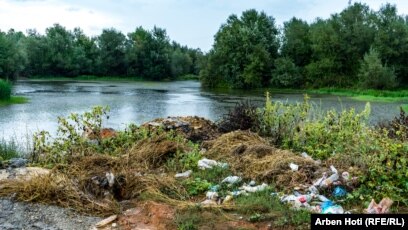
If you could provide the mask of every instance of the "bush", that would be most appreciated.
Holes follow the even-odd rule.
[[[8,100],[10,99],[11,91],[11,84],[8,82],[1,79],[0,80],[0,100]]]
[[[292,140],[290,140],[290,147],[300,151],[305,151],[313,157],[321,159],[326,159],[334,153],[345,153],[350,150],[350,147],[361,144],[367,132],[368,127],[367,125],[370,112],[370,105],[368,102],[365,108],[361,113],[356,113],[354,109],[344,110],[340,113],[335,110],[331,110],[327,111],[324,117],[314,120],[310,120],[303,123],[298,132],[295,132]]]
[[[402,107],[400,109],[400,113],[399,117],[395,117],[392,121],[380,123],[378,127],[386,132],[389,138],[395,139],[399,139],[403,141],[408,141],[408,117]]]
[[[269,96],[268,92],[266,96],[266,101],[265,108],[258,110],[259,124],[259,130],[261,135],[267,136],[272,138],[272,142],[277,145],[287,144],[294,138],[295,132],[299,131],[301,124],[305,121],[309,114],[310,107],[309,99],[306,95],[303,103],[289,104],[285,104],[281,102],[272,102]]]
[[[257,129],[258,123],[256,108],[249,100],[245,102],[240,102],[232,109],[226,114],[222,118],[218,125],[219,131],[225,133],[237,130]]]

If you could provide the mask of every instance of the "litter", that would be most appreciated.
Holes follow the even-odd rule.
[[[320,187],[322,188],[326,188],[333,184],[333,183],[339,179],[339,177],[337,173],[332,174],[329,178],[325,179],[321,184],[320,182]]]
[[[344,213],[344,209],[339,205],[334,204],[332,201],[326,201],[321,204],[322,214],[342,214]]]
[[[257,183],[253,180],[252,179],[249,183],[250,186],[255,186],[256,184]]]
[[[393,202],[394,201],[389,198],[383,198],[378,205],[373,198],[372,200],[365,211],[366,213],[371,214],[384,214],[389,212],[389,209],[393,203]]]
[[[99,222],[95,225],[95,227],[100,228],[105,226],[109,224],[117,219],[117,215],[113,215]]]
[[[303,157],[310,160],[313,160],[312,157],[309,156],[306,152],[302,152],[301,155]]]
[[[349,173],[345,171],[345,172],[342,173],[342,179],[346,182],[350,180],[350,174]]]
[[[220,186],[219,185],[215,185],[210,187],[210,191],[215,192],[217,192],[219,190]]]
[[[290,167],[292,171],[298,171],[299,167],[299,166],[293,163],[290,163],[289,166]]]
[[[232,184],[239,183],[242,179],[241,177],[235,176],[229,176],[225,178],[221,183],[227,183]]]
[[[229,195],[227,195],[224,200],[223,203],[229,203],[233,200],[233,196]]]
[[[201,169],[211,169],[215,166],[217,166],[223,168],[227,168],[228,166],[228,164],[226,163],[220,163],[214,160],[206,159],[208,158],[204,158],[198,161],[198,167]]]
[[[108,171],[105,175],[107,179],[109,186],[110,187],[112,187],[114,185],[115,179],[115,175],[114,177],[113,173],[109,172],[108,174]]]
[[[336,186],[333,192],[333,196],[337,198],[345,196],[347,193],[347,192],[344,188],[340,186]]]
[[[206,194],[206,198],[210,200],[217,200],[218,198],[219,197],[217,192],[208,191]]]
[[[246,191],[247,192],[257,192],[265,190],[268,186],[267,184],[263,183],[263,184],[256,186],[245,186],[247,185],[242,186],[242,189]]]
[[[186,171],[182,173],[178,173],[174,176],[177,178],[187,178],[192,174],[192,170],[187,170],[189,171]]]

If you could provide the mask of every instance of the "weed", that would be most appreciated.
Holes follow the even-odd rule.
[[[252,129],[256,130],[258,127],[258,123],[257,125],[258,120],[257,116],[256,107],[249,101],[239,103],[232,109],[226,114],[222,118],[218,125],[220,131],[225,133],[237,130],[245,130]]]
[[[0,80],[0,100],[9,100],[10,98],[11,93],[11,89],[12,87],[10,83],[1,79]]]
[[[8,160],[12,158],[15,158],[20,156],[18,147],[16,142],[14,141],[16,140],[6,141],[5,139],[1,139],[0,142],[0,162],[3,160]]]

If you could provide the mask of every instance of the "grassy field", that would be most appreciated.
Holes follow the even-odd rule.
[[[351,97],[357,100],[370,101],[394,102],[403,101],[408,101],[408,89],[402,89],[390,91],[391,90],[383,90],[363,89],[365,90],[357,89],[349,89],[327,88],[321,88],[323,89],[309,90],[307,92],[319,94],[329,94],[334,95]]]
[[[10,96],[12,97],[8,100],[0,100],[0,106],[4,106],[14,104],[20,104],[27,103],[28,101],[28,99],[24,97],[18,96]]]

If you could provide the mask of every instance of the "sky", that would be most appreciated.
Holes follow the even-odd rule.
[[[43,34],[46,28],[58,23],[70,30],[79,26],[88,36],[95,36],[100,34],[104,28],[115,28],[126,34],[133,31],[139,26],[151,30],[155,25],[166,30],[171,40],[193,48],[199,48],[205,52],[211,49],[214,36],[220,27],[232,13],[238,15],[248,9],[254,9],[265,12],[275,18],[277,26],[282,26],[284,22],[294,17],[300,18],[312,23],[317,17],[328,18],[331,14],[340,12],[347,7],[349,0],[0,0],[0,31],[7,31],[11,28],[24,32],[28,29],[34,29]],[[360,2],[368,4],[372,9],[377,10],[387,2],[397,5],[399,14],[408,14],[408,0],[365,0]]]

